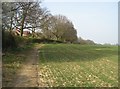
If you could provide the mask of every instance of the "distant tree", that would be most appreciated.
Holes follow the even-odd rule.
[[[95,41],[90,40],[86,40],[86,43],[92,45],[96,44],[93,42]]]
[[[85,40],[81,37],[78,38],[78,43],[83,44],[87,44]]]
[[[56,16],[52,16],[50,17],[48,22],[49,22],[47,26],[48,26],[46,31],[45,29],[44,32],[45,30],[48,34],[46,35],[50,34],[49,35],[54,38],[51,39],[62,41],[66,42],[70,41],[68,42],[72,42],[76,40],[77,40],[77,32],[75,28],[74,27],[74,26],[70,20],[67,20],[69,19],[65,16],[61,15],[54,15]]]
[[[84,40],[83,38],[79,37],[78,39],[78,43],[82,44],[95,45],[96,43],[94,41],[90,40]]]
[[[104,43],[104,45],[105,45],[109,46],[113,44],[108,43]]]
[[[43,35],[44,38],[47,39],[52,39],[53,35],[51,31],[52,23],[53,23],[52,20],[52,16],[49,12],[49,14],[46,14],[43,20],[41,20],[41,27]]]

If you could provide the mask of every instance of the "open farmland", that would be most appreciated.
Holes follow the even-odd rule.
[[[46,44],[41,48],[39,50],[39,81],[40,81],[42,85],[39,86],[52,86],[56,87],[56,86],[75,87],[117,87],[118,85],[118,47],[116,46],[111,46],[93,45],[87,45],[69,44]]]

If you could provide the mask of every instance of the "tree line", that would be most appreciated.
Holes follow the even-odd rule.
[[[2,34],[3,45],[7,43],[3,42],[6,40],[12,39],[15,37],[10,37],[11,35],[13,36],[13,30],[19,29],[20,31],[20,35],[22,38],[24,29],[26,29],[32,32],[32,37],[35,38],[46,39],[51,40],[55,40],[59,41],[64,42],[74,43],[78,41],[77,32],[72,22],[66,16],[58,14],[59,15],[52,15],[45,7],[41,7],[42,3],[41,1],[38,1],[34,2],[3,2],[2,5],[2,30],[3,36]],[[6,37],[6,32],[9,33],[8,37]],[[15,40],[11,40],[13,41]],[[10,43],[9,41],[8,43]],[[14,42],[10,42],[12,43]]]

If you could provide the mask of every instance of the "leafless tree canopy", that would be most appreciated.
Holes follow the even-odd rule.
[[[77,40],[77,32],[75,28],[74,27],[73,23],[65,16],[61,15],[57,15],[53,16],[46,8],[41,7],[41,2],[39,1],[35,1],[37,2],[6,2],[2,3],[2,22],[3,20],[2,28],[3,30],[7,30],[11,32],[12,32],[12,30],[18,29],[20,30],[20,34],[21,36],[23,35],[23,31],[24,29],[28,29],[28,30],[32,31],[33,38],[35,35],[37,30],[39,30],[39,33],[42,34],[42,37],[48,39],[57,40],[67,42],[65,41],[73,42]]]

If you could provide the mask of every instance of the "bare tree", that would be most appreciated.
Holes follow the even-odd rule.
[[[16,3],[10,2],[3,2],[2,5],[2,27],[5,31],[5,29],[10,30],[10,33],[13,28],[15,24],[14,25],[15,18],[14,17],[16,13],[16,11],[17,11],[19,7],[17,7]]]
[[[74,27],[74,26],[70,20],[65,16],[61,15],[54,15],[56,16],[52,16],[50,19],[49,24],[50,24],[47,31],[49,31],[49,32],[54,38],[53,39],[61,41],[67,41],[72,42],[76,40],[77,40],[77,32]]]
[[[23,29],[27,29],[25,28],[32,30],[33,34],[35,32],[36,28],[39,28],[39,30],[42,25],[42,20],[45,21],[43,20],[47,18],[45,17],[49,14],[48,13],[47,9],[45,9],[40,6],[41,2],[37,1],[38,2],[13,2],[3,3],[3,28],[6,29],[13,29],[12,27],[19,29],[20,29],[21,33],[21,37],[23,34]]]

